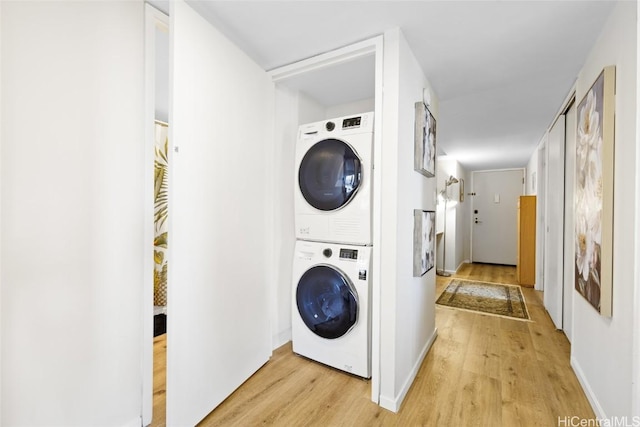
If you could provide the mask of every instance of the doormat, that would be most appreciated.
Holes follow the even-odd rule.
[[[523,320],[528,320],[530,319],[522,292],[520,286],[453,279],[437,300],[436,304],[460,309]]]

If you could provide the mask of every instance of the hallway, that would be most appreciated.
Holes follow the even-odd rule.
[[[563,333],[555,330],[541,303],[541,294],[533,289],[523,288],[532,323],[472,313],[438,306],[436,310],[438,337],[426,358],[398,414],[384,410],[371,402],[369,382],[293,355],[290,342],[275,351],[270,361],[235,392],[202,422],[201,426],[260,425],[291,426],[303,425],[332,426],[470,426],[543,426],[558,425],[558,417],[594,418],[594,414],[569,364],[570,346]],[[515,267],[467,264],[454,277],[504,283],[515,283]],[[154,393],[154,426],[164,426],[164,399],[155,400],[165,393],[163,389]],[[160,336],[155,350],[155,359],[163,361],[164,344]],[[452,278],[437,277],[437,296]]]

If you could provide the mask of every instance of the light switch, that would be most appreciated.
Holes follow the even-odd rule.
[[[494,195],[494,203],[500,203],[500,194],[496,193]]]

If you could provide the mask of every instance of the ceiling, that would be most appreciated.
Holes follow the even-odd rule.
[[[269,70],[378,35],[389,29],[400,27],[439,99],[438,142],[439,150],[456,159],[468,170],[483,170],[525,166],[565,98],[614,5],[615,1],[480,1],[192,1],[187,2],[265,69]],[[295,83],[301,91],[324,85],[320,93],[356,97],[346,87],[332,92],[327,82],[336,82],[335,78],[311,75]],[[358,83],[352,76],[363,75],[361,80],[372,79],[372,68],[363,61],[357,61],[338,74]]]

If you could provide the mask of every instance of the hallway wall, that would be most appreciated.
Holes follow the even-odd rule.
[[[414,158],[414,103],[423,99],[423,88],[430,90],[430,85],[401,31],[395,28],[384,34],[384,85],[385,89],[383,139],[381,158],[383,159],[381,185],[381,257],[384,261],[381,266],[381,283],[380,354],[381,380],[380,405],[397,412],[414,378],[421,363],[436,336],[435,323],[435,267],[421,277],[413,277],[413,209],[435,210],[435,178],[427,178],[413,170]],[[439,112],[437,96],[432,93],[431,111],[437,121]]]
[[[2,40],[1,99],[1,240],[1,322],[2,328],[1,383],[2,405],[0,424],[7,426],[84,426],[88,425],[139,426],[141,409],[142,279],[144,275],[144,172],[144,101],[143,2],[1,2],[0,32]]]
[[[616,65],[615,134],[615,169],[613,251],[613,314],[611,318],[600,316],[581,295],[574,293],[573,339],[572,343],[571,362],[593,406],[597,417],[632,416],[633,341],[639,332],[639,326],[634,323],[634,293],[638,291],[639,284],[634,281],[634,268],[637,264],[638,257],[632,236],[634,232],[638,193],[635,181],[629,178],[636,169],[637,128],[637,6],[635,2],[619,2],[607,22],[578,77],[576,99],[580,102],[604,67],[610,65]]]
[[[438,156],[437,173],[437,194],[444,189],[444,184],[451,175],[457,178],[459,182],[450,186],[448,190],[450,200],[447,204],[447,224],[446,237],[447,241],[446,248],[447,252],[445,260],[447,264],[445,270],[454,273],[464,262],[470,262],[471,232],[471,197],[465,194],[462,203],[460,199],[460,189],[464,179],[465,193],[469,192],[471,188],[470,173],[466,171],[456,159],[448,156]],[[438,245],[438,267],[443,268],[442,262],[443,248],[443,237],[441,236],[437,239]],[[437,210],[438,215],[444,215],[444,202],[439,200]]]

